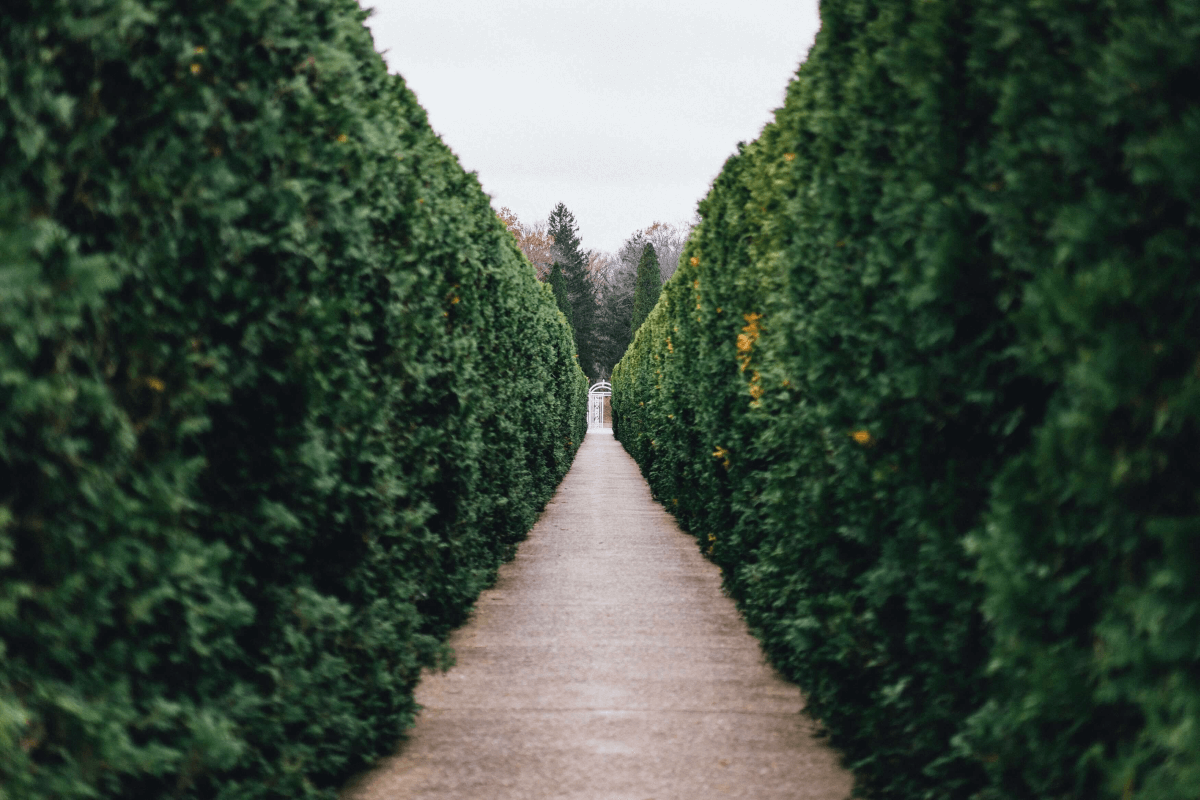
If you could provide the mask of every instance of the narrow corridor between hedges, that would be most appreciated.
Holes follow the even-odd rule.
[[[701,556],[696,544],[653,499],[637,467],[608,429],[590,430],[571,469],[515,559],[502,567],[495,587],[482,595],[470,621],[451,638],[458,664],[446,673],[426,675],[416,695],[424,710],[399,752],[344,793],[345,800],[558,798],[584,800],[700,800],[723,797],[840,800],[849,796],[852,781],[828,746],[814,738],[799,690],[775,675],[730,600],[721,593],[719,570]]]

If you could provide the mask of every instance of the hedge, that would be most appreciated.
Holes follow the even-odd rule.
[[[522,538],[568,466],[584,433],[586,384],[568,327],[478,186],[438,138],[402,78],[388,75],[353,0],[226,0],[183,4],[161,0],[13,0],[0,7],[0,685],[0,798],[331,798],[345,778],[393,748],[415,713],[412,693],[421,669],[448,661],[444,638]]]
[[[771,125],[729,160],[704,201],[681,266],[613,374],[614,429],[660,497],[710,554],[774,663],[806,691],[809,708],[854,768],[862,796],[897,798],[1192,798],[1200,796],[1200,364],[1200,177],[1192,145],[1200,136],[1200,10],[1186,2],[957,3],[880,0],[822,5],[822,30]]]

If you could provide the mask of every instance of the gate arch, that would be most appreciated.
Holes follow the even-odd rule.
[[[589,389],[588,406],[588,428],[611,429],[611,424],[605,424],[605,413],[606,399],[611,397],[612,387],[610,383],[604,380],[600,380]]]

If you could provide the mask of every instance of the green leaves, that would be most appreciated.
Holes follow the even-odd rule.
[[[1180,76],[1200,63],[1194,11],[1188,4],[1108,6],[916,3],[904,1],[823,6],[823,29],[772,124],[728,161],[708,197],[680,268],[613,374],[615,430],[664,502],[724,569],[727,583],[775,662],[806,689],[809,705],[854,766],[866,794],[894,797],[1195,797],[1196,591],[1197,553],[1178,549],[1200,501],[1187,476],[1196,475],[1198,311],[1194,170],[1176,159],[1200,98]]]
[[[422,667],[444,662],[442,640],[528,529],[568,466],[584,432],[586,380],[576,364],[569,329],[496,218],[478,184],[437,138],[402,79],[387,74],[352,1],[265,4],[240,0],[206,11],[157,2],[81,10],[71,2],[6,5],[0,16],[4,103],[0,108],[0,217],[0,559],[0,784],[11,797],[330,797],[347,776],[391,749],[416,710],[411,695]]]

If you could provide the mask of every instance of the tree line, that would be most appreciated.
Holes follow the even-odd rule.
[[[580,366],[592,381],[608,377],[629,345],[632,337],[658,299],[663,284],[674,274],[693,224],[655,222],[630,234],[615,253],[584,249],[575,215],[560,201],[543,222],[524,223],[506,206],[496,212],[534,267],[540,280],[549,283],[559,308],[573,331]]]

